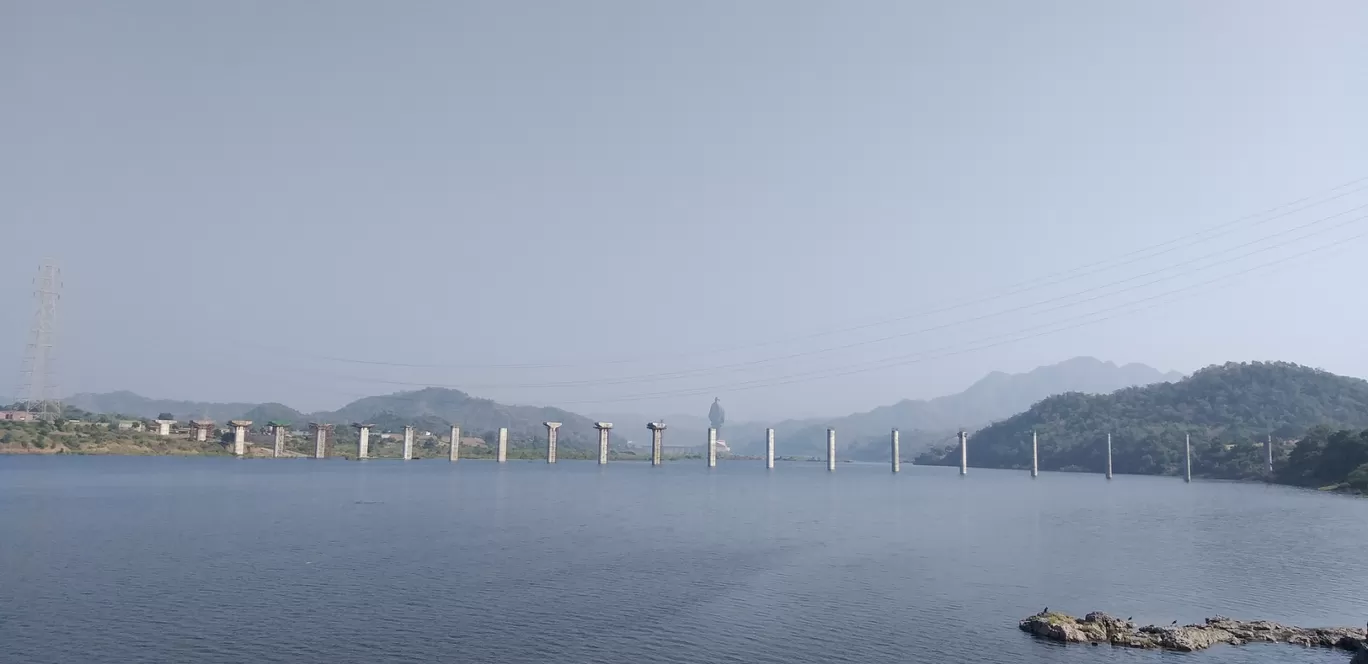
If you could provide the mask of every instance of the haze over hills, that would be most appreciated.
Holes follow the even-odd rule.
[[[563,423],[558,439],[574,446],[598,439],[591,419],[559,408],[500,404],[488,399],[474,397],[459,390],[443,388],[425,388],[419,390],[359,399],[332,413],[322,413],[317,416],[331,422],[356,422],[372,419],[382,414],[406,418],[430,416],[461,425],[464,431],[471,434],[507,427],[512,441],[541,440],[545,435],[544,421],[557,421]]]
[[[204,418],[220,421],[242,417],[246,413],[260,405],[252,403],[220,403],[148,398],[126,390],[104,393],[78,393],[64,399],[62,403],[94,413],[118,414],[146,418],[156,418],[160,413],[169,412],[181,420]]]
[[[707,438],[707,432],[711,424],[705,413],[711,401],[701,402],[700,407],[705,415],[676,414],[654,417],[632,413],[601,413],[594,415],[594,420],[615,422],[618,426],[631,427],[624,432],[627,438],[645,439],[645,424],[650,421],[663,421],[668,427],[665,436],[666,444],[673,446],[703,446]],[[763,452],[765,429],[773,424],[765,421],[736,421],[728,419],[721,430],[719,439],[725,441],[734,451]],[[802,420],[787,420],[782,425],[796,427],[801,423],[817,423],[817,419]]]
[[[883,458],[883,442],[893,426],[903,430],[904,447],[909,455],[960,427],[974,428],[1022,411],[1048,395],[1065,392],[1103,392],[1179,378],[1179,374],[1162,372],[1141,364],[1118,365],[1082,356],[1021,374],[991,373],[958,394],[927,400],[909,400],[838,418],[791,419],[776,423],[728,420],[722,436],[737,452],[756,453],[762,449],[765,427],[774,426],[780,455],[816,455],[824,451],[826,427],[831,426],[838,430],[838,443],[846,456]],[[344,424],[367,420],[383,426],[402,426],[403,421],[433,429],[457,422],[471,435],[508,427],[512,441],[539,440],[544,436],[543,421],[562,421],[560,439],[572,447],[591,443],[597,436],[592,423],[605,420],[615,422],[614,440],[646,440],[645,423],[660,418],[671,427],[666,435],[668,445],[702,445],[709,422],[703,414],[656,417],[619,413],[592,418],[553,407],[507,405],[448,388],[426,388],[359,399],[331,412],[302,413],[283,404],[211,403],[150,399],[128,392],[74,395],[66,402],[83,410],[151,418],[165,411],[182,420],[206,416],[220,422],[241,417],[262,424],[271,421],[287,421],[301,428],[310,421]]]
[[[91,412],[153,418],[166,411],[182,420],[205,417],[221,422],[241,418],[263,425],[270,421],[285,421],[300,429],[310,422],[345,424],[366,421],[383,428],[398,428],[407,423],[438,431],[451,423],[459,423],[466,435],[477,435],[503,427],[509,428],[512,442],[544,438],[544,421],[563,422],[559,440],[574,448],[598,439],[591,419],[558,408],[508,405],[471,396],[458,390],[442,388],[427,388],[413,391],[363,398],[350,403],[336,411],[304,413],[282,404],[210,403],[146,398],[126,391],[103,394],[77,394],[67,399],[65,403]]]
[[[820,422],[804,421],[797,428],[786,422],[776,427],[777,442],[785,449],[814,455],[824,448],[826,427],[836,428],[839,448],[848,449],[847,455],[857,458],[885,458],[884,444],[892,427],[901,429],[903,448],[908,454],[961,428],[973,429],[1022,411],[1047,396],[1067,392],[1105,393],[1128,387],[1177,380],[1183,375],[1177,372],[1166,373],[1142,364],[1119,365],[1089,357],[1078,357],[1020,374],[990,373],[960,393],[926,400],[906,400],[866,412]]]
[[[1041,469],[1103,472],[1105,465],[1105,440],[1108,433],[1113,435],[1113,468],[1116,473],[1178,474],[1182,471],[1185,436],[1191,435],[1194,455],[1194,474],[1228,478],[1258,476],[1264,464],[1262,444],[1270,434],[1276,440],[1300,437],[1310,428],[1320,426],[1359,430],[1368,428],[1368,381],[1333,374],[1292,363],[1231,363],[1205,368],[1180,381],[1125,389],[1109,394],[1062,393],[1042,400],[1024,411],[973,433],[969,443],[969,464],[974,467],[1029,468],[1031,432],[1038,433]],[[957,444],[925,454],[917,463],[958,465]]]

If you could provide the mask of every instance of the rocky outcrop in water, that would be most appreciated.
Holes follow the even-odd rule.
[[[1240,645],[1251,642],[1282,643],[1340,649],[1357,652],[1351,664],[1368,664],[1368,636],[1363,629],[1345,628],[1303,628],[1266,621],[1242,621],[1221,617],[1207,618],[1204,624],[1160,627],[1151,625],[1140,627],[1129,621],[1098,612],[1090,613],[1081,619],[1061,613],[1051,612],[1029,617],[1019,622],[1020,629],[1042,638],[1065,643],[1104,643],[1124,647],[1170,650],[1188,652],[1205,649],[1217,644]]]

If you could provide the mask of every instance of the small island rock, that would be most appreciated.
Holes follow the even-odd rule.
[[[1281,643],[1359,651],[1351,664],[1368,664],[1368,651],[1363,650],[1368,634],[1362,630],[1351,628],[1301,628],[1268,621],[1243,621],[1217,616],[1206,620],[1204,624],[1160,627],[1151,625],[1137,628],[1133,623],[1098,612],[1089,613],[1082,619],[1058,612],[1036,614],[1019,622],[1019,628],[1041,638],[1064,643],[1108,643],[1115,646],[1193,652],[1219,644],[1239,645],[1251,642]]]

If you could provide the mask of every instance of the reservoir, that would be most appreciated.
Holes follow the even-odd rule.
[[[1272,486],[1142,477],[996,471],[904,466],[896,476],[883,464],[780,463],[770,472],[761,461],[675,461],[654,469],[646,463],[435,461],[334,461],[200,458],[0,456],[0,661],[34,664],[98,662],[466,662],[747,663],[908,662],[1018,664],[1023,662],[1348,663],[1345,653],[1260,644],[1184,655],[1044,643],[1017,630],[1017,621],[1046,607],[1079,615],[1097,609],[1144,623],[1196,622],[1216,614],[1313,626],[1362,626],[1368,619],[1368,500]]]

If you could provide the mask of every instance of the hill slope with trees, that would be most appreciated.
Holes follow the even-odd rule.
[[[242,418],[244,414],[260,405],[253,403],[228,403],[202,402],[148,398],[129,391],[117,391],[105,393],[81,393],[72,395],[63,400],[63,404],[93,413],[118,414],[130,417],[145,418],[155,418],[164,413],[171,413],[175,419],[183,421],[205,417],[219,421]]]
[[[1284,463],[1276,467],[1274,480],[1282,483],[1315,488],[1329,488],[1368,494],[1368,430],[1357,432],[1345,430],[1334,431],[1327,427],[1316,427],[1298,442]]]
[[[304,413],[279,403],[213,403],[150,399],[127,391],[98,394],[78,394],[67,400],[69,405],[94,412],[153,419],[166,412],[181,421],[205,417],[222,423],[232,419],[250,419],[256,428],[264,428],[269,421],[289,422],[297,429],[305,429],[310,422],[338,424],[337,434],[344,440],[351,436],[348,425],[357,422],[369,422],[377,425],[379,431],[401,429],[405,423],[428,430],[444,432],[450,424],[459,424],[467,434],[488,437],[500,427],[509,427],[510,441],[517,443],[545,440],[544,421],[563,422],[558,441],[568,449],[586,449],[598,439],[591,419],[559,408],[510,405],[476,397],[455,389],[427,388],[418,390],[358,399],[335,411]],[[631,432],[640,436],[645,423],[634,423]],[[615,438],[629,433],[615,431]]]
[[[839,446],[847,457],[868,460],[883,460],[887,455],[887,440],[891,428],[900,428],[902,449],[911,454],[945,438],[961,427],[975,428],[1022,411],[1049,395],[1069,392],[1108,393],[1118,389],[1181,379],[1181,374],[1163,372],[1142,364],[1120,365],[1090,357],[1077,357],[1019,374],[992,372],[959,393],[926,400],[908,400],[824,422],[812,423],[796,429],[785,426],[778,426],[780,448],[793,453],[821,454],[825,447],[825,432],[828,425],[836,429]]]
[[[564,423],[558,434],[558,442],[572,448],[583,448],[598,440],[591,419],[558,408],[501,404],[492,400],[474,397],[459,390],[443,388],[425,388],[419,390],[366,398],[355,401],[332,413],[318,413],[313,416],[320,421],[342,423],[365,421],[383,417],[387,421],[413,420],[424,417],[432,428],[437,422],[458,424],[471,434],[507,427],[512,441],[537,441],[545,439],[546,432],[543,422],[556,421]]]
[[[1252,362],[1211,366],[1177,382],[1130,388],[1103,395],[1067,393],[1046,398],[1025,411],[973,433],[969,443],[969,465],[976,467],[1028,469],[1032,431],[1039,435],[1041,470],[1105,471],[1105,440],[1108,433],[1113,435],[1113,469],[1117,473],[1178,475],[1183,471],[1184,439],[1192,436],[1195,476],[1235,479],[1265,477],[1263,443],[1270,434],[1276,442],[1277,466],[1288,463],[1289,441],[1316,427],[1360,430],[1368,427],[1368,382],[1294,364]],[[917,462],[932,465],[958,465],[958,447],[953,444],[918,457]]]

